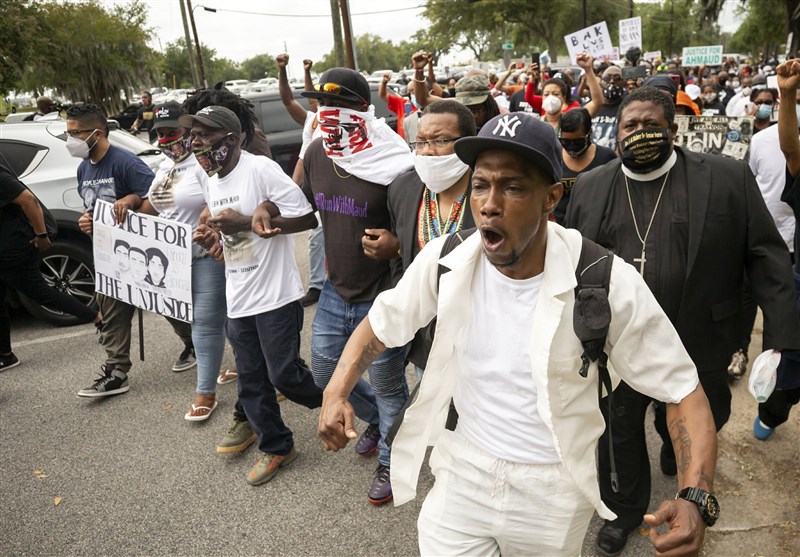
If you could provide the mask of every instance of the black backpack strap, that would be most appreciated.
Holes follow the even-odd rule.
[[[385,438],[385,442],[387,446],[391,446],[403,420],[406,411],[413,403],[417,397],[421,382],[420,380],[415,386],[404,405],[401,408],[396,417]],[[447,236],[443,244],[439,259],[441,259],[452,251],[472,234],[477,230],[474,227],[469,229],[461,230]],[[451,399],[450,408],[446,423],[446,429],[454,430],[457,422],[458,416]],[[440,279],[443,274],[450,270],[439,263],[437,271],[437,291],[438,293]],[[431,343],[436,319],[435,317],[427,327],[431,333]]]
[[[613,259],[613,254],[607,249],[584,237],[579,262],[576,268],[576,276],[575,301],[573,315],[574,330],[583,345],[582,364],[579,374],[586,378],[591,361],[598,363],[598,400],[602,401],[604,387],[607,394],[608,410],[608,434],[612,491],[618,492],[618,479],[613,448],[613,439],[611,423],[613,400],[612,382],[607,367],[608,357],[605,351],[605,347],[611,316],[611,311],[608,297]]]

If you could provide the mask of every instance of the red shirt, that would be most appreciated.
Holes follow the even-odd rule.
[[[545,112],[542,106],[543,96],[534,94],[534,85],[533,81],[529,81],[525,90],[525,100],[532,108],[540,113],[540,115],[544,115]],[[562,113],[565,113],[575,108],[580,108],[580,103],[576,100],[566,106],[563,102],[562,105]]]
[[[403,124],[406,113],[405,109],[406,105],[410,105],[411,109],[410,113],[415,113],[418,109],[403,97],[388,93],[387,103],[389,110],[397,114],[398,119],[397,122],[397,132],[404,140],[405,138]]]

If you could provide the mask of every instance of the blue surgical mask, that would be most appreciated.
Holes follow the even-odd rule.
[[[772,106],[763,104],[758,107],[756,114],[756,118],[760,120],[764,120],[769,118],[772,113]]]

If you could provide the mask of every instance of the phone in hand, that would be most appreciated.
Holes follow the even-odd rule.
[[[540,54],[539,52],[535,52],[531,54],[532,62],[533,64],[537,64],[537,67],[540,63]]]

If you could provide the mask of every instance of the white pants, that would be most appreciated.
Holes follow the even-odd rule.
[[[423,505],[418,520],[419,543],[421,556],[526,556],[579,556],[594,509],[567,473],[562,464],[521,464],[495,458],[470,442],[457,432],[445,431],[431,454],[430,465],[436,480]]]

